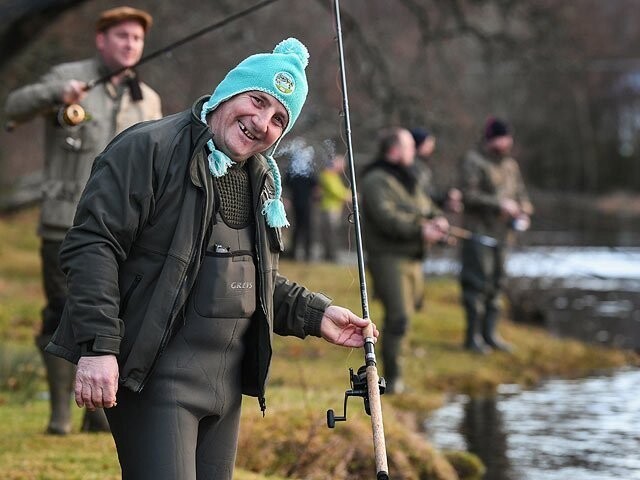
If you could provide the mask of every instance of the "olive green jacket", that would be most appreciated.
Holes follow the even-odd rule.
[[[109,72],[98,57],[91,59],[57,65],[35,83],[21,88],[11,93],[6,100],[5,110],[9,119],[21,123],[42,114],[45,118],[45,161],[40,224],[38,230],[42,237],[51,240],[62,240],[67,230],[71,227],[78,200],[88,179],[94,159],[117,133],[138,122],[161,118],[161,103],[158,94],[145,84],[140,82],[143,99],[137,102],[132,100],[129,90],[123,84],[117,88],[107,81],[91,89],[80,103],[89,118],[78,126],[63,128],[58,120],[58,115],[63,104],[62,99],[63,89],[67,82],[73,79],[86,82],[97,79]]]
[[[415,192],[411,192],[395,177],[383,169],[379,168],[374,168],[367,171],[362,178],[360,191],[363,216],[363,240],[366,251],[369,256],[378,255],[395,255],[413,258],[422,258],[426,252],[426,247],[422,237],[422,224],[425,219],[431,217],[436,211],[431,201],[416,182]]]
[[[511,157],[498,158],[487,154],[479,149],[468,151],[463,158],[461,174],[461,189],[463,194],[464,208],[464,227],[475,233],[491,236],[503,241],[507,237],[509,230],[508,221],[501,216],[500,202],[504,199],[511,199],[519,203],[521,207],[531,205],[517,162]]]
[[[93,171],[79,203],[75,221],[61,248],[61,265],[67,277],[69,293],[60,325],[46,351],[76,363],[86,347],[93,353],[116,354],[120,368],[120,383],[136,392],[142,389],[156,362],[181,322],[181,311],[195,283],[211,235],[212,221],[219,203],[204,147],[213,134],[199,118],[205,96],[192,109],[152,122],[140,123],[116,137],[96,159]],[[330,299],[319,293],[314,293],[278,274],[278,262],[283,243],[280,230],[268,226],[261,212],[265,201],[273,196],[274,181],[264,157],[257,155],[248,160],[254,203],[258,305],[245,341],[245,355],[243,363],[243,393],[260,397],[262,407],[272,352],[272,335],[320,336],[320,322]]]

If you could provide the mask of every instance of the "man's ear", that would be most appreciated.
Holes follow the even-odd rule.
[[[389,149],[387,153],[387,159],[388,163],[395,164],[399,163],[400,153],[400,146],[397,144],[393,144]]]
[[[105,36],[104,32],[99,32],[96,34],[95,41],[96,47],[98,51],[102,51],[104,49],[105,41]]]

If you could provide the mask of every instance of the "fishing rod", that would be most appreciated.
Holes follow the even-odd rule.
[[[501,246],[501,242],[496,238],[486,235],[478,234],[469,230],[459,227],[450,225],[449,227],[448,234],[453,237],[470,241],[491,248],[497,248]],[[585,270],[582,268],[577,268],[572,272],[581,277],[602,280],[608,280],[609,278],[591,271]],[[533,253],[549,259],[555,260],[557,259],[553,254],[542,251],[537,251]],[[562,261],[570,266],[576,264],[565,258]],[[577,263],[575,266],[578,267]]]
[[[380,397],[384,392],[386,385],[384,378],[379,377],[376,365],[374,327],[370,323],[364,330],[364,353],[365,365],[361,366],[356,374],[350,367],[350,379],[351,389],[345,392],[342,416],[336,416],[333,410],[327,410],[327,424],[328,428],[334,428],[337,421],[347,421],[347,401],[349,397],[358,396],[363,398],[366,413],[371,416],[376,470],[376,480],[389,480],[385,438]],[[341,87],[342,91],[344,124],[347,144],[347,153],[350,175],[356,243],[362,310],[364,319],[370,319],[369,312],[360,219],[353,153],[344,56],[339,0],[334,0],[334,8],[337,37],[337,43],[341,77]]]
[[[447,232],[450,236],[460,239],[469,240],[491,248],[495,248],[499,246],[499,242],[496,238],[485,235],[475,233],[471,231],[457,226],[449,225],[449,228]]]
[[[151,60],[191,41],[211,31],[215,30],[252,13],[279,0],[265,0],[250,7],[240,11],[195,32],[162,48],[142,57],[136,64],[130,67],[126,66],[117,69],[101,77],[91,80],[84,85],[83,91],[88,91],[101,84],[109,80],[113,77],[121,74],[128,70],[135,68]],[[76,126],[86,119],[86,115],[84,109],[78,104],[70,104],[62,107],[58,114],[58,120],[60,124],[71,126]],[[5,130],[9,132],[13,131],[19,123],[14,121],[10,121],[5,124]]]

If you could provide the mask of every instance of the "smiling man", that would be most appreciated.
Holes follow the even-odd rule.
[[[283,133],[289,118],[287,111],[281,103],[269,95],[260,91],[252,91],[238,95],[232,100],[223,103],[215,114],[210,115],[208,123],[212,131],[217,133],[216,141],[218,149],[226,153],[233,162],[242,162],[253,154],[264,151],[275,143]]]
[[[307,94],[307,50],[297,39],[282,41],[271,53],[252,55],[231,70],[210,96],[196,101],[191,110],[133,127],[115,139],[96,159],[94,170],[80,201],[74,225],[62,245],[61,260],[71,290],[61,324],[47,350],[78,364],[75,392],[78,405],[91,409],[105,407],[118,452],[124,479],[232,479],[235,458],[242,394],[257,397],[261,410],[266,410],[265,392],[272,351],[271,334],[322,337],[332,343],[354,348],[363,345],[363,328],[370,324],[346,309],[331,305],[328,298],[289,281],[278,273],[278,258],[282,248],[280,228],[288,225],[281,199],[281,180],[272,152],[299,116]]]
[[[118,7],[103,12],[97,21],[95,40],[97,54],[94,58],[56,65],[36,83],[22,87],[9,95],[6,102],[6,113],[9,119],[16,122],[25,122],[38,115],[45,116],[45,159],[42,206],[38,233],[42,239],[41,254],[46,305],[43,311],[42,328],[35,341],[41,349],[47,344],[60,321],[67,292],[66,282],[58,261],[60,245],[67,231],[71,226],[78,201],[88,177],[95,157],[117,133],[140,121],[157,119],[162,116],[159,96],[150,87],[138,81],[135,71],[129,69],[88,91],[84,90],[88,81],[95,80],[121,68],[134,66],[141,58],[145,36],[152,24],[152,18],[147,12],[129,7]],[[46,433],[64,435],[71,430],[70,396],[73,388],[75,366],[43,352],[50,394],[51,414]],[[91,118],[72,128],[63,126],[58,119],[62,106],[78,103]],[[105,414],[98,410],[86,414],[81,429],[91,431],[108,430]]]

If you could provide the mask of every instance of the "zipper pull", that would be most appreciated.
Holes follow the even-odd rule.
[[[258,399],[263,418],[265,417],[266,405],[266,401],[264,397],[263,396],[259,396]]]

